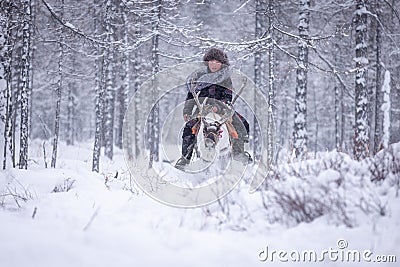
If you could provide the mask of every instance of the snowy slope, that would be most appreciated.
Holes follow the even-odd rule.
[[[124,163],[121,151],[117,151],[114,161],[102,160],[100,175],[90,172],[91,146],[83,144],[72,147],[61,145],[57,169],[45,169],[40,142],[32,142],[30,171],[11,169],[0,172],[0,202],[3,207],[0,211],[0,264],[5,267],[18,266],[228,266],[251,266],[280,265],[276,256],[271,264],[271,258],[264,262],[258,259],[261,250],[268,246],[269,250],[301,251],[314,249],[317,253],[330,248],[338,250],[338,240],[345,239],[349,249],[370,250],[376,255],[397,255],[398,261],[400,256],[400,207],[395,187],[384,183],[372,188],[371,184],[364,190],[352,190],[354,201],[362,197],[356,194],[364,194],[367,202],[376,197],[385,205],[385,217],[374,211],[364,212],[355,205],[350,207],[353,225],[349,227],[332,215],[330,210],[309,222],[295,222],[291,219],[276,220],[273,215],[286,216],[283,209],[278,208],[276,193],[280,186],[287,191],[302,188],[306,197],[310,194],[317,196],[324,187],[317,184],[331,184],[338,180],[337,168],[320,171],[317,176],[318,180],[309,173],[297,180],[291,176],[270,183],[271,189],[264,194],[256,193],[251,195],[247,193],[248,187],[244,183],[220,203],[197,209],[177,209],[160,204],[147,196],[132,184]],[[335,262],[325,259],[321,264],[332,266],[365,266],[365,263],[347,263],[339,260]],[[356,168],[367,168],[347,158],[350,168],[348,172],[359,180],[363,175],[356,176]],[[300,163],[282,166],[278,173],[283,174],[283,169],[301,169]],[[396,263],[368,263],[368,266],[400,266]],[[296,266],[310,266],[309,262],[296,262]],[[311,161],[310,166],[318,166],[322,161]],[[394,181],[400,177],[391,176],[389,180]],[[262,197],[268,207],[263,208]],[[301,179],[306,179],[308,183],[302,184]],[[305,185],[312,185],[308,192]],[[348,174],[344,174],[345,179],[350,179]],[[290,260],[285,265],[294,265]],[[118,178],[113,178],[118,170]],[[334,196],[333,192],[325,195]]]

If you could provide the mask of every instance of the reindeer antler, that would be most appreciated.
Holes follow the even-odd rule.
[[[217,123],[221,125],[225,123],[230,119],[231,119],[235,112],[233,108],[233,106],[239,97],[247,83],[247,78],[243,76],[242,81],[242,85],[233,99],[230,106],[227,106],[228,110],[217,122]],[[196,104],[198,108],[199,114],[202,120],[204,120],[204,113],[203,115],[204,108],[208,99],[208,97],[207,96],[203,102],[204,103],[200,103],[199,97],[200,91],[196,94],[196,88],[200,85],[194,85],[195,82],[193,78],[191,81],[190,91],[192,94]]]
[[[247,83],[247,77],[243,77],[242,80],[242,85],[240,89],[238,91],[233,100],[231,105],[233,106],[236,101],[242,92]]]
[[[198,108],[198,112],[202,118],[203,116],[203,109],[208,99],[208,97],[206,97],[202,105],[199,100],[199,96],[201,91],[199,91],[196,95],[196,90],[199,85],[198,83],[195,87],[194,85],[195,79],[193,78],[190,83],[190,91],[192,94],[196,104]]]

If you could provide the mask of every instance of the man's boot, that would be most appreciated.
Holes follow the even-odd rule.
[[[185,138],[184,138],[182,146],[182,155],[180,159],[179,158],[176,164],[175,163],[175,168],[182,170],[184,170],[184,167],[190,163],[190,160],[192,156],[196,140],[190,136]]]
[[[177,162],[175,165],[175,169],[176,168],[180,170],[184,170],[184,167],[189,164],[190,160],[186,158],[183,155]]]

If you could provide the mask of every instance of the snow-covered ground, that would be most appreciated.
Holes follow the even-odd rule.
[[[263,193],[248,194],[248,185],[244,182],[223,200],[206,207],[194,209],[178,209],[161,204],[147,196],[133,183],[122,156],[122,151],[117,150],[113,162],[102,158],[100,174],[91,172],[91,144],[81,144],[71,147],[61,144],[56,170],[44,168],[41,142],[33,141],[30,147],[30,170],[9,169],[0,172],[0,266],[8,267],[17,266],[184,266],[271,266],[282,265],[308,266],[318,264],[333,266],[400,266],[400,218],[399,175],[384,171],[395,167],[376,166],[376,173],[383,172],[387,180],[377,183],[369,183],[368,162],[358,163],[345,156],[337,160],[338,153],[328,153],[323,160],[313,160],[303,163],[281,165],[268,185],[268,190]],[[397,263],[379,263],[375,262],[348,263],[341,255],[349,250],[357,250],[374,261],[378,255],[395,255]],[[304,261],[294,263],[291,259],[311,249],[318,255],[317,263]],[[394,153],[400,153],[398,144]],[[322,254],[325,260],[319,262]]]

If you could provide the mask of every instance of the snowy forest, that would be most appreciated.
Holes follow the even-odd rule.
[[[312,152],[337,150],[352,154],[358,159],[373,155],[388,144],[400,141],[399,66],[398,30],[400,19],[395,1],[330,1],[322,3],[309,1],[231,1],[227,2],[195,1],[161,1],[157,2],[123,1],[2,1],[1,34],[1,102],[4,139],[4,167],[28,168],[29,140],[40,139],[52,143],[52,151],[48,152],[53,168],[56,164],[58,140],[70,145],[94,139],[93,170],[99,171],[100,146],[104,147],[104,155],[112,160],[114,147],[122,148],[122,123],[129,100],[142,82],[161,70],[182,62],[200,60],[207,47],[219,47],[227,51],[233,66],[249,76],[266,96],[274,114],[278,149],[295,150],[297,158],[305,151]]]
[[[259,252],[268,244],[277,249],[325,249],[344,239],[352,249],[369,249],[378,253],[399,257],[400,189],[400,1],[394,0],[120,0],[0,0],[0,146],[3,151],[0,178],[0,236],[4,236],[4,244],[0,246],[1,266],[52,266],[55,260],[60,266],[121,265],[172,266],[242,266],[263,264]],[[250,122],[250,141],[246,148],[258,164],[260,137],[266,131],[274,137],[268,140],[268,171],[262,174],[265,180],[255,194],[247,193],[251,178],[246,178],[227,196],[210,205],[196,209],[178,209],[165,206],[147,197],[136,183],[124,161],[124,123],[134,128],[133,139],[128,141],[133,159],[143,153],[150,153],[150,163],[162,164],[161,131],[171,109],[185,100],[186,90],[174,90],[154,108],[148,122],[149,151],[140,151],[138,144],[145,138],[138,128],[139,118],[124,122],[128,107],[133,103],[137,115],[155,99],[136,94],[145,83],[160,73],[180,64],[202,61],[204,53],[214,46],[227,53],[231,66],[248,77],[265,98],[271,117],[266,129],[260,128],[248,105],[257,104],[238,101],[237,108]],[[396,266],[395,262],[380,262],[379,266]],[[158,251],[159,257],[147,257],[153,249]],[[29,252],[21,255],[19,245]],[[341,266],[343,260],[329,266]],[[211,238],[217,242],[209,248]]]

